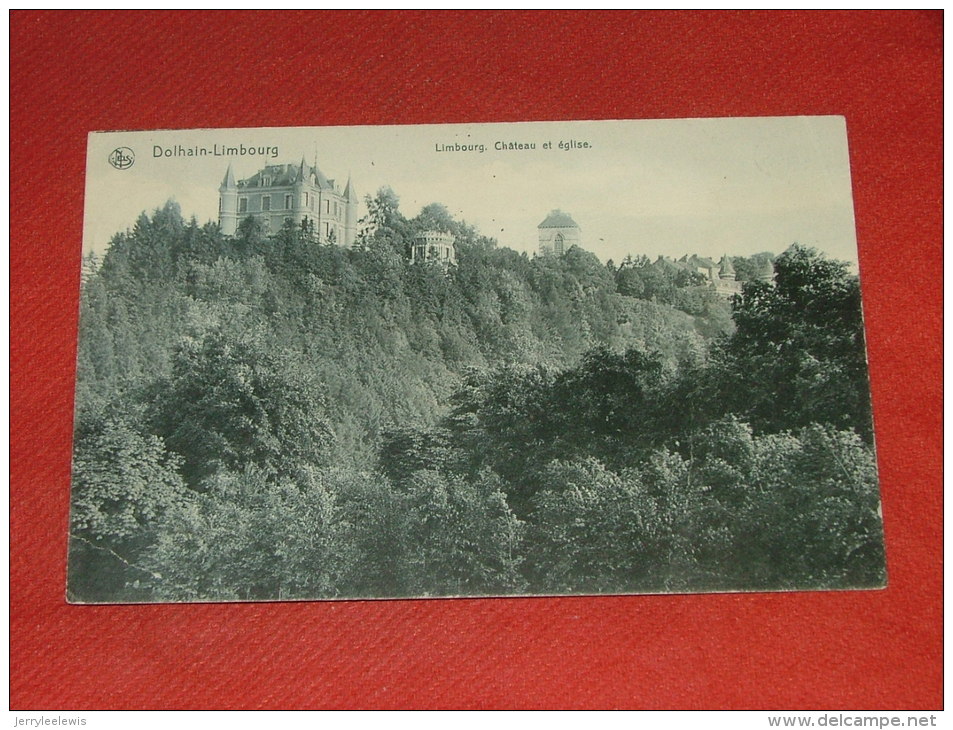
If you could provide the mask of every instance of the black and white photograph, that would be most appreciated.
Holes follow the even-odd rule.
[[[879,589],[887,580],[846,128],[842,116],[103,132],[89,134],[76,381],[67,597],[71,603],[153,603]]]

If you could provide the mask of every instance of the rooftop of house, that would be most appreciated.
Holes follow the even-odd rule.
[[[250,177],[235,182],[230,165],[223,184],[226,188],[233,184],[240,188],[271,187],[286,187],[291,186],[302,180],[311,181],[313,176],[313,184],[320,189],[327,190],[334,190],[334,179],[328,179],[316,165],[308,165],[303,158],[299,164],[285,164],[267,165]],[[351,183],[349,178],[344,195],[353,195]]]

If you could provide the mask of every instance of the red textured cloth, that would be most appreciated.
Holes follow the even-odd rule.
[[[942,16],[941,12],[368,13],[77,13],[18,11],[11,14],[11,702],[13,709],[200,708],[586,708],[935,709],[941,706]],[[889,588],[876,592],[216,605],[77,607],[63,601],[86,135],[90,130],[785,115],[845,114],[848,125],[887,544]]]

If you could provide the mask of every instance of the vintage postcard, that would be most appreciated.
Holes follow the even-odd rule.
[[[768,118],[108,132],[89,135],[69,547],[68,600],[75,603],[221,601],[856,589],[883,587],[886,576],[845,124],[841,117]]]

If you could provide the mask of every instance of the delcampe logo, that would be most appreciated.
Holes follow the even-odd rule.
[[[110,153],[108,159],[109,163],[117,169],[122,170],[129,168],[135,163],[135,154],[133,150],[127,147],[118,147]]]

